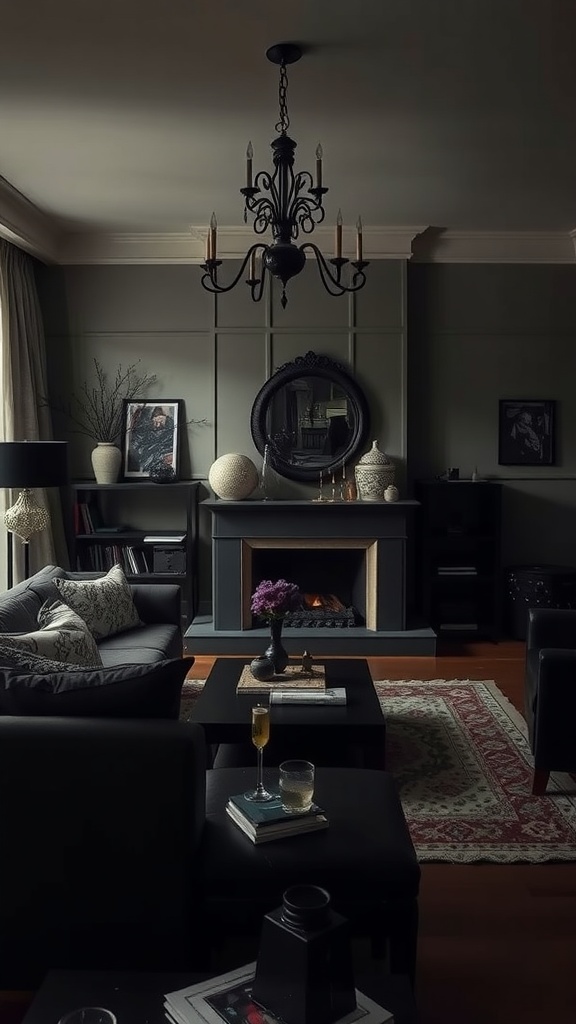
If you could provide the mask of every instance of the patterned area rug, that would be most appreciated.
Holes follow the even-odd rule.
[[[546,797],[531,796],[532,762],[524,720],[493,682],[461,680],[405,681],[376,681],[375,686],[387,720],[387,767],[396,778],[415,848],[421,861],[528,863],[576,860],[576,779],[566,775],[552,775]],[[181,717],[185,719],[203,683],[186,682],[183,693]]]

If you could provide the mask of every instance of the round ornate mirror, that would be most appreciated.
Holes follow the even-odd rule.
[[[262,456],[267,444],[271,463],[279,474],[289,479],[304,481],[317,481],[321,470],[328,475],[343,465],[355,461],[362,452],[369,432],[369,408],[362,390],[342,365],[327,357],[309,353],[281,366],[267,381],[256,396],[251,413],[251,430],[254,443]]]

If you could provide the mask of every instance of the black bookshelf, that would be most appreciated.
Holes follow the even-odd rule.
[[[502,626],[501,507],[501,484],[489,481],[457,481],[432,480],[416,482],[415,496],[420,503],[417,519],[417,579],[422,613],[439,637],[447,639],[500,639]]]
[[[70,565],[73,570],[106,572],[113,564],[120,563],[131,582],[177,583],[182,589],[183,632],[197,612],[198,589],[197,572],[198,496],[199,483],[195,481],[180,481],[168,484],[159,484],[146,481],[119,482],[114,484],[99,484],[92,480],[78,480],[71,484],[71,510],[69,536]],[[128,492],[137,492],[142,495],[142,507],[146,508],[146,497],[154,493],[154,502],[166,503],[172,525],[164,528],[134,529],[125,520],[130,517],[124,511]],[[145,536],[159,538],[154,542],[144,541]],[[176,493],[179,500],[173,501]]]

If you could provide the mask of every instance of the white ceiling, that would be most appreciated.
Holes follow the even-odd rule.
[[[571,0],[329,0],[31,0],[4,3],[0,17],[0,176],[48,218],[43,224],[64,232],[189,232],[191,226],[204,228],[213,209],[220,224],[241,228],[246,143],[253,141],[255,170],[268,167],[278,113],[278,69],[266,60],[265,49],[279,41],[298,41],[307,52],[289,71],[290,134],[297,142],[297,169],[313,169],[317,141],[323,145],[327,220],[333,220],[339,207],[351,225],[359,213],[372,228],[408,225],[477,232],[571,232],[576,226],[576,4]]]

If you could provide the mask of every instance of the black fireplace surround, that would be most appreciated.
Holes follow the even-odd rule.
[[[229,501],[209,499],[200,504],[212,516],[213,618],[198,616],[186,632],[185,641],[187,653],[258,654],[267,629],[253,616],[250,607],[251,596],[260,580],[284,577],[304,590],[335,593],[339,600],[354,607],[358,618],[353,628],[285,628],[282,641],[290,653],[301,654],[306,647],[314,654],[352,655],[405,654],[435,655],[435,634],[428,627],[407,625],[406,598],[406,568],[409,521],[418,502],[412,501],[387,502]]]

